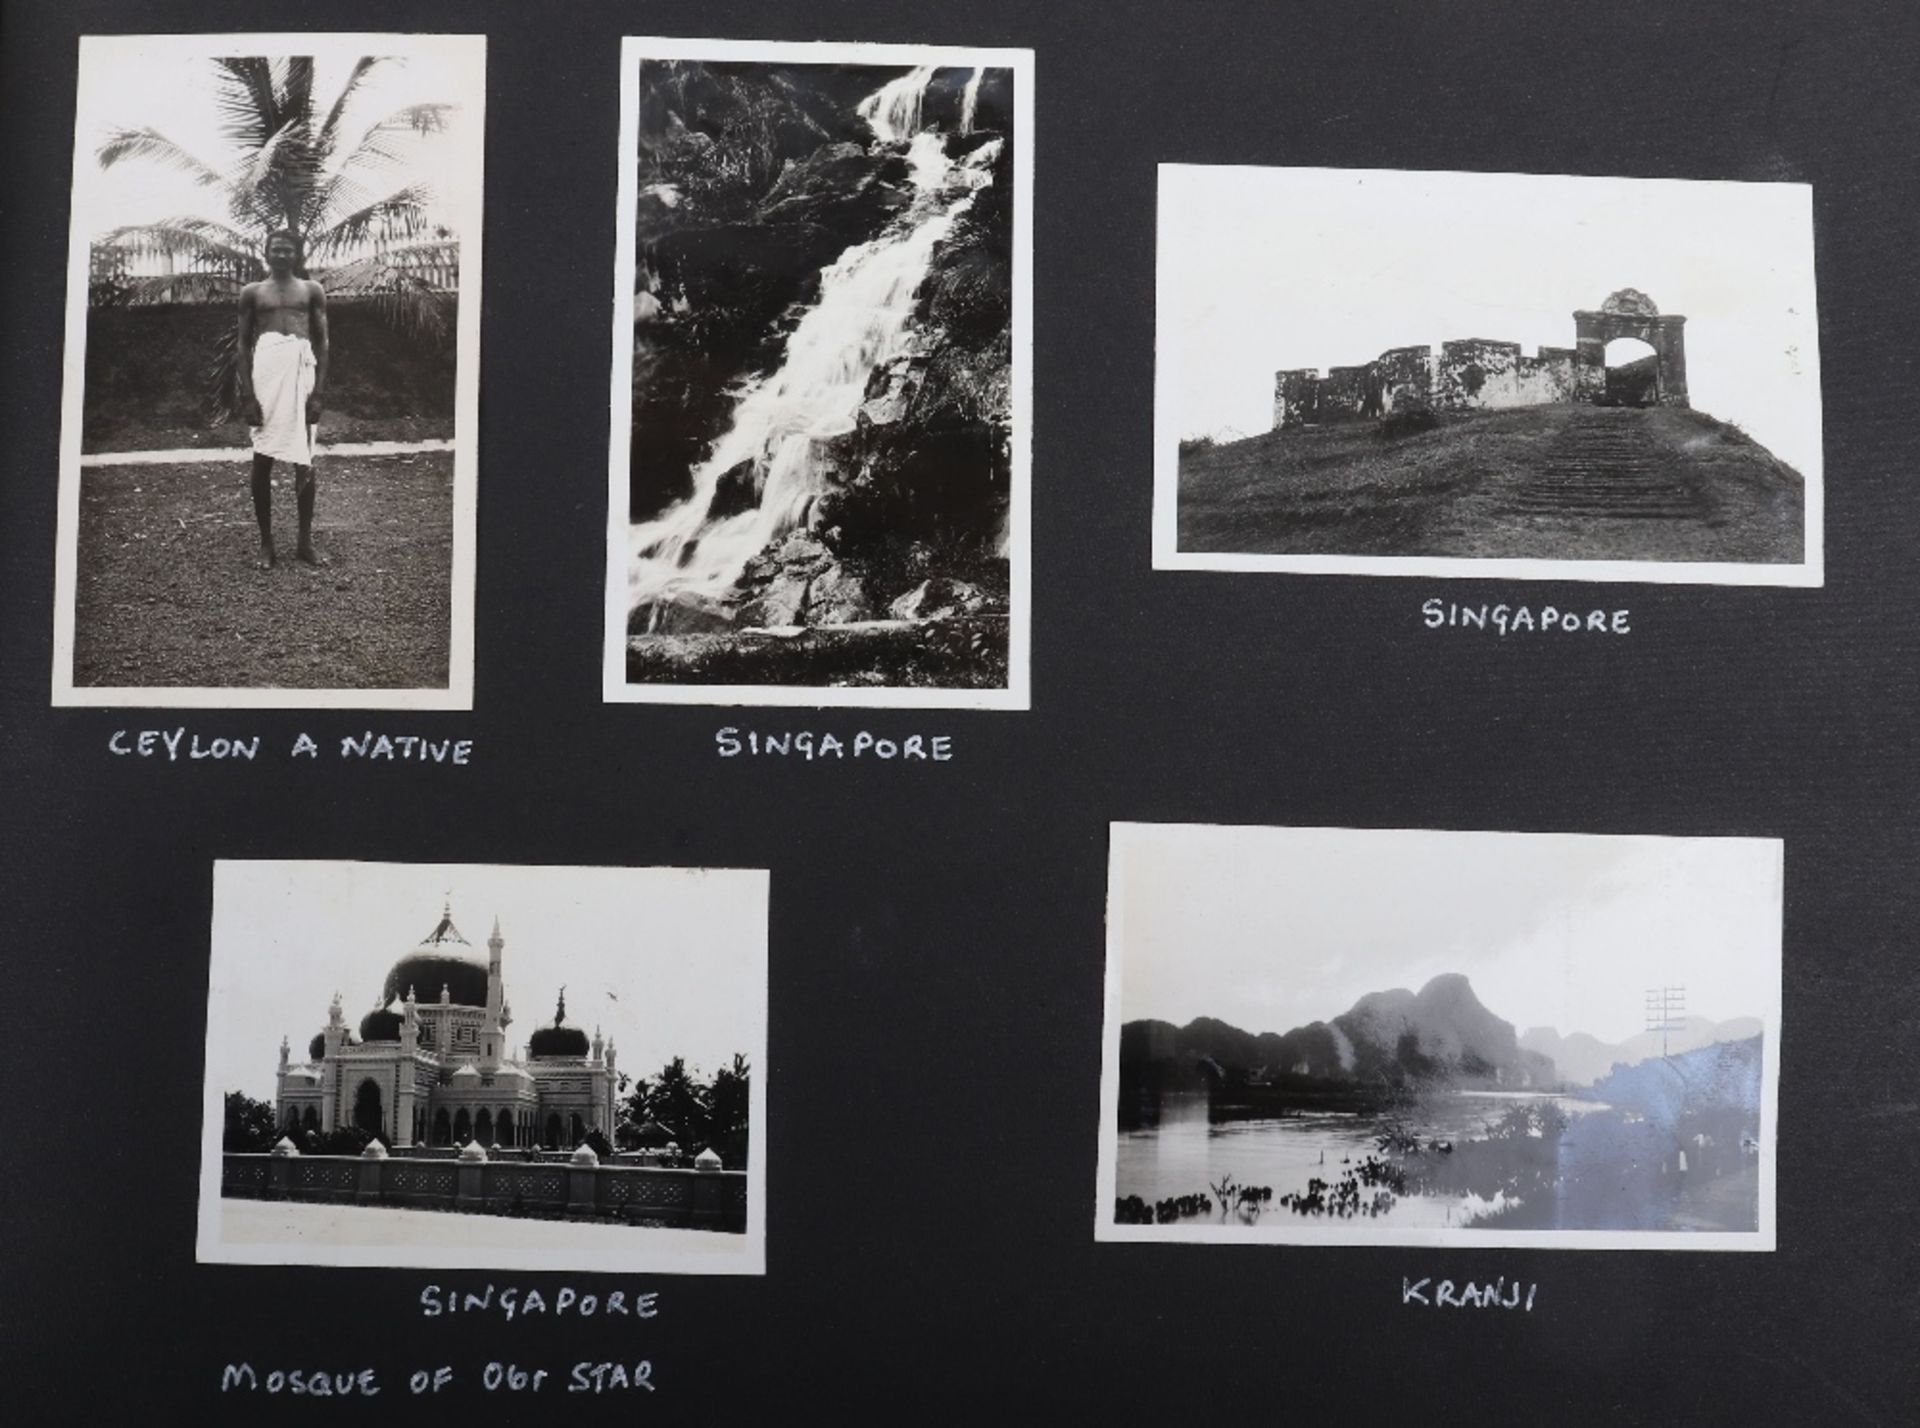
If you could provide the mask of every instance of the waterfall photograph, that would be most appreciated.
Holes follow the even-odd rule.
[[[1783,850],[1777,839],[1119,824],[1111,830],[1107,988],[1096,1237],[1124,1241],[1720,1250],[1773,1249]]]
[[[1031,57],[1029,51],[634,39],[625,40],[610,462],[604,694],[608,701],[1007,708],[1027,707]]]

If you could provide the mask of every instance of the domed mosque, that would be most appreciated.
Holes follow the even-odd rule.
[[[396,1148],[415,1145],[574,1148],[593,1130],[611,1137],[615,1123],[615,1047],[567,1022],[563,986],[553,1022],[533,1033],[525,1060],[508,1057],[504,1033],[513,1020],[501,977],[504,944],[497,917],[482,961],[451,920],[450,903],[431,933],[392,965],[375,1006],[350,1030],[336,992],[324,1027],[309,1043],[306,1063],[294,1063],[288,1039],[281,1040],[275,1116],[282,1128],[324,1132],[355,1125]]]

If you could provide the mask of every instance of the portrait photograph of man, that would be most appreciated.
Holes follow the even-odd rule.
[[[181,36],[83,38],[76,109],[56,583],[54,703],[275,707],[470,707],[485,39],[395,35]]]

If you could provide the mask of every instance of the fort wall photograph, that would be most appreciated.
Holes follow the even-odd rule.
[[[1805,185],[1529,175],[1161,166],[1154,561],[1158,567],[1803,585],[1821,583],[1821,436],[1810,191]]]

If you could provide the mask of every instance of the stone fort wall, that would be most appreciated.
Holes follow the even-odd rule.
[[[1373,419],[1416,406],[1445,411],[1509,408],[1553,403],[1600,402],[1609,398],[1605,345],[1614,338],[1631,337],[1646,342],[1654,351],[1643,400],[1683,407],[1688,405],[1684,340],[1685,316],[1661,313],[1650,297],[1634,288],[1613,292],[1598,309],[1575,311],[1575,347],[1542,347],[1531,357],[1517,343],[1483,339],[1444,341],[1437,356],[1430,346],[1395,348],[1364,365],[1330,368],[1324,376],[1314,369],[1286,369],[1275,374],[1274,430]]]
[[[1598,401],[1605,392],[1605,366],[1587,360],[1574,348],[1541,347],[1533,357],[1524,354],[1519,343],[1484,339],[1463,339],[1443,343],[1437,356],[1430,345],[1392,349],[1366,365],[1330,368],[1323,377],[1315,369],[1288,369],[1275,374],[1274,429],[1372,419],[1411,407],[1451,410],[1492,409],[1563,402]]]

